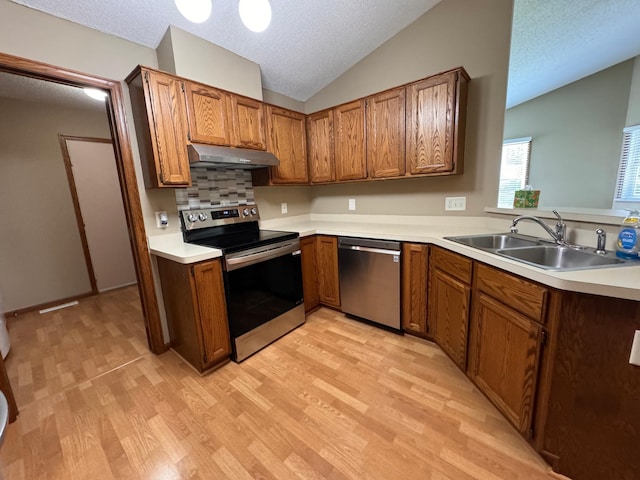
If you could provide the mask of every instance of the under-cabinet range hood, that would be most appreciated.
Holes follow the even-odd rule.
[[[198,144],[192,144],[188,145],[189,166],[203,168],[235,168],[252,169],[273,166],[278,166],[280,162],[272,153],[266,151]]]

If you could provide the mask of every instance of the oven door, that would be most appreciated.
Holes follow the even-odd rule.
[[[282,335],[304,322],[301,263],[299,239],[295,239],[231,254],[225,256],[225,288],[230,331],[233,340],[236,360],[240,361]],[[252,345],[246,347],[247,342]]]

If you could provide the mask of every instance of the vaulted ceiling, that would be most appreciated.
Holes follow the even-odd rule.
[[[271,0],[273,21],[265,32],[254,33],[245,28],[238,15],[237,0],[213,0],[213,10],[209,21],[194,25],[181,16],[172,0],[11,0],[18,3],[155,49],[170,24],[234,52],[259,64],[261,68],[264,87],[304,102],[353,66],[367,55],[436,5],[442,0]],[[513,106],[640,54],[640,0],[515,0],[507,105]]]

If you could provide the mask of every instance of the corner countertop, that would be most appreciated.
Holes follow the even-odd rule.
[[[297,232],[302,237],[317,234],[385,239],[398,241],[434,244],[484,263],[557,289],[640,301],[640,265],[623,267],[561,272],[554,272],[534,267],[444,239],[447,236],[499,233],[508,232],[508,227],[501,221],[487,217],[428,217],[406,216],[350,215],[325,215],[314,214],[295,217],[261,221],[260,228]],[[149,237],[150,253],[182,263],[192,263],[222,256],[220,250],[183,243],[181,233]]]
[[[183,240],[182,233],[172,233],[170,234],[152,236],[148,237],[148,244],[151,254],[171,260],[178,263],[187,264],[199,262],[223,256],[222,251],[217,249],[186,243]]]

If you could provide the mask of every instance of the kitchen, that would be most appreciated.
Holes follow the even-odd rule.
[[[313,98],[308,108],[313,111],[443,71],[462,64],[474,78],[470,84],[465,155],[465,172],[462,176],[431,179],[410,179],[369,184],[354,184],[348,189],[358,194],[358,211],[367,214],[395,214],[400,211],[423,216],[444,214],[442,197],[458,193],[466,195],[468,208],[464,215],[481,215],[484,206],[493,204],[497,183],[496,175],[500,146],[508,54],[509,9],[499,2],[470,13],[471,6],[463,2],[444,2],[424,17],[374,57],[342,85],[331,86],[328,91],[335,90],[330,99]],[[104,61],[97,60],[88,50],[85,55],[70,55],[66,42],[58,38],[48,39],[48,49],[38,42],[29,41],[19,29],[7,28],[2,34],[2,51],[117,79],[124,79],[135,64],[156,65],[155,52],[4,2],[1,7],[4,18],[16,18],[12,25],[40,23],[43,31],[68,32],[69,37],[86,39],[83,45],[111,44],[118,53]],[[310,192],[308,187],[256,187],[256,198],[263,220],[280,218],[281,203],[287,203],[290,216],[310,214],[317,205],[333,214],[347,213],[347,205],[339,196],[345,196],[345,186],[328,186],[320,187],[322,194]],[[143,200],[145,228],[150,236],[157,232],[153,212],[168,209],[174,199],[172,192],[146,191],[140,183],[140,196]],[[463,41],[464,45],[438,43],[439,51],[415,51],[414,44],[430,44],[452,33]],[[368,210],[367,196],[376,197],[381,195],[387,199],[382,209]],[[370,79],[374,84],[361,91],[362,77]],[[437,15],[456,18],[455,26],[441,20]],[[178,232],[177,217],[172,217],[169,229]],[[131,134],[133,156],[138,154]],[[410,62],[402,57],[402,52],[413,57]],[[465,10],[465,15],[454,15],[459,8]],[[129,116],[129,128],[133,130],[133,122]],[[395,78],[383,77],[382,71]],[[137,163],[138,180],[142,181]]]

